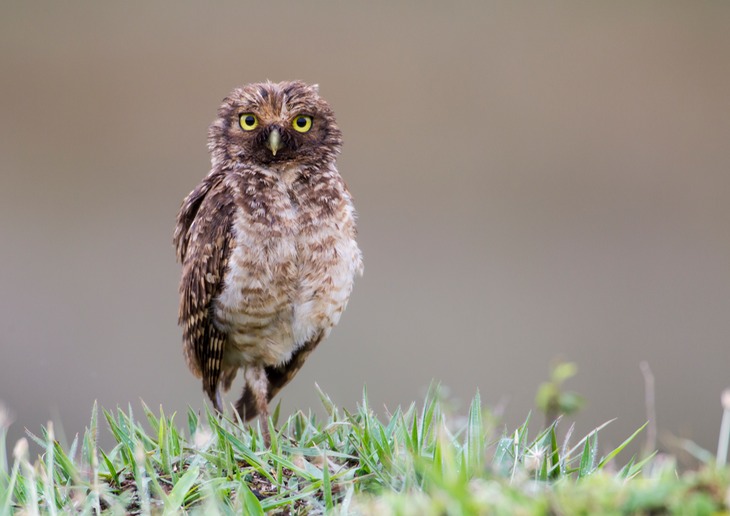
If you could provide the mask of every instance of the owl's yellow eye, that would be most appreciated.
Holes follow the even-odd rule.
[[[254,129],[258,126],[258,120],[256,116],[250,113],[245,113],[240,115],[239,121],[241,128],[245,131],[250,131]]]
[[[300,115],[295,117],[292,123],[292,127],[297,131],[303,133],[307,132],[311,129],[312,125],[312,117],[305,115]]]

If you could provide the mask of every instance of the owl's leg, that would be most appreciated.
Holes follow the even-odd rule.
[[[241,397],[236,404],[236,408],[242,420],[247,421],[258,415],[265,441],[268,445],[270,441],[268,422],[269,412],[268,402],[269,398],[268,394],[269,382],[264,367],[258,366],[250,366],[246,368],[244,375],[245,379],[245,385]]]
[[[314,350],[324,337],[324,332],[322,330],[308,342],[296,350],[288,362],[282,365],[266,367],[266,374],[269,382],[267,395],[269,401],[285,386],[290,382],[301,368],[308,357]]]

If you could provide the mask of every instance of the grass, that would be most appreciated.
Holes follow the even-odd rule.
[[[483,407],[478,392],[472,401],[466,418],[453,415],[438,386],[432,386],[420,407],[412,404],[381,419],[369,407],[366,392],[354,413],[336,407],[325,393],[319,392],[328,417],[321,421],[299,412],[279,423],[278,407],[270,422],[271,446],[265,447],[261,430],[206,411],[202,414],[189,410],[184,421],[143,405],[138,416],[132,410],[100,411],[94,405],[88,428],[67,447],[60,446],[50,424],[37,435],[28,435],[44,452],[30,461],[27,440],[21,439],[14,447],[12,460],[5,456],[7,427],[0,422],[0,514],[196,514],[401,514],[405,515],[538,514],[727,514],[730,497],[730,471],[712,459],[695,471],[679,473],[674,460],[666,456],[624,457],[620,468],[614,459],[644,430],[640,428],[623,443],[602,456],[598,441],[601,427],[578,439],[569,427],[559,440],[560,417],[534,434],[530,415],[516,430],[500,430],[494,416]],[[117,444],[106,452],[97,445],[100,427],[108,427]]]

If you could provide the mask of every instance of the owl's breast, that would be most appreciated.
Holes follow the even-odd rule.
[[[215,302],[215,322],[228,336],[227,360],[242,366],[254,363],[274,365],[288,361],[294,351],[322,331],[326,335],[338,320],[349,298],[355,273],[360,267],[360,254],[354,239],[354,224],[351,207],[340,217],[318,217],[314,220],[314,214],[295,199],[288,196],[281,199],[274,216],[264,223],[244,210],[239,211],[233,223],[234,243],[221,291]]]

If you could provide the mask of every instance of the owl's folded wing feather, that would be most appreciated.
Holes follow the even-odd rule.
[[[180,290],[179,322],[183,327],[184,352],[190,371],[198,377],[202,376],[204,390],[215,403],[225,336],[213,323],[212,303],[222,287],[231,247],[231,227],[235,210],[233,196],[226,192],[221,176],[210,175],[185,199],[178,216],[174,242],[183,268]]]

